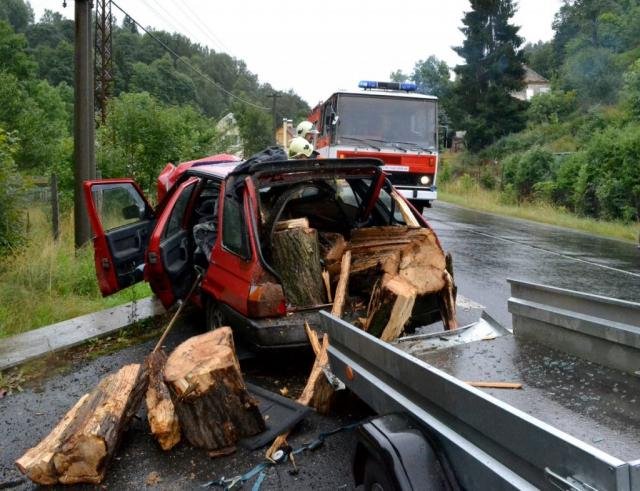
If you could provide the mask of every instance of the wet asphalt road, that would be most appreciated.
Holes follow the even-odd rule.
[[[503,325],[511,328],[511,319],[507,309],[509,290],[507,278],[522,280],[640,302],[640,251],[635,244],[593,236],[552,226],[476,212],[437,201],[433,208],[426,210],[425,216],[432,227],[436,230],[444,249],[453,253],[455,278],[460,292],[465,296],[485,306],[487,311]]]
[[[483,305],[501,323],[510,327],[511,321],[507,309],[509,290],[506,278],[514,278],[633,300],[640,301],[640,251],[634,245],[590,236],[553,227],[477,213],[442,203],[437,203],[424,214],[438,234],[445,249],[453,253],[459,293]],[[0,399],[0,485],[15,483],[18,490],[33,488],[28,481],[21,480],[12,462],[47,434],[78,397],[91,389],[101,377],[126,363],[141,362],[152,347],[152,341],[77,365],[70,374],[49,378],[39,388],[26,390]],[[232,476],[246,471],[262,460],[263,450],[252,452],[241,450],[231,456],[211,460],[205,452],[181,444],[169,453],[162,453],[149,436],[145,413],[141,411],[120,448],[103,484],[106,489],[200,489],[201,483],[223,476]],[[349,433],[336,435],[313,453],[303,454],[296,459],[301,472],[294,476],[289,473],[290,464],[271,468],[262,489],[353,489],[350,461],[355,438]],[[303,383],[310,365],[308,357],[251,360],[242,363],[248,380],[271,389],[285,384],[294,389]],[[302,423],[290,441],[294,447],[312,439],[319,433],[365,417],[368,412],[356,404],[345,404],[338,414],[326,418],[313,414]],[[193,318],[169,337],[168,346],[173,346],[190,336],[199,333],[198,322]],[[147,476],[155,470],[162,480],[153,486],[146,484]]]

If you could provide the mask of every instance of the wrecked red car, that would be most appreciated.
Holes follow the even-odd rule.
[[[95,265],[101,292],[106,296],[145,279],[166,308],[185,297],[200,270],[204,277],[193,301],[204,310],[208,329],[228,324],[257,348],[274,348],[308,345],[304,322],[319,327],[316,321],[320,308],[331,308],[332,292],[340,275],[340,256],[329,265],[337,240],[346,245],[354,235],[368,230],[393,231],[424,229],[430,233],[433,251],[443,251],[425,220],[392,186],[381,168],[382,162],[376,159],[332,159],[240,162],[232,156],[220,155],[165,168],[158,181],[158,206],[152,206],[134,181],[129,179],[105,179],[84,182],[85,197],[94,234]],[[311,305],[294,304],[289,297],[287,284],[274,262],[274,238],[285,224],[304,218],[304,225],[317,233],[319,271],[324,271],[326,291],[321,301]],[[347,307],[344,316],[353,322],[366,318],[375,287],[373,280],[354,277],[349,279]],[[441,295],[425,294],[412,301],[409,326],[426,324],[440,319],[442,308]],[[367,273],[374,267],[382,274],[383,262],[369,261],[373,266],[353,267],[354,275]],[[397,247],[390,242],[376,257],[388,257]],[[442,289],[440,284],[428,291]]]

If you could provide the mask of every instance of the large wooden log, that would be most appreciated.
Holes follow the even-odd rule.
[[[311,228],[297,227],[275,232],[273,236],[273,259],[274,267],[281,277],[287,301],[294,306],[305,307],[323,304],[326,300],[324,283],[322,277],[322,271],[317,231]]]
[[[17,460],[16,464],[20,471],[35,483],[46,485],[87,483],[96,484],[100,483],[104,477],[109,461],[113,456],[123,433],[139,406],[146,389],[147,378],[145,369],[139,363],[124,366],[117,373],[106,376],[93,391],[85,395],[75,404],[47,437]]]
[[[230,447],[236,444],[239,438],[251,436],[264,431],[265,425],[258,408],[258,403],[249,394],[246,389],[235,352],[231,328],[223,327],[211,332],[190,338],[175,349],[166,362],[164,373],[164,379],[170,391],[179,419],[182,433],[192,445],[212,450]]]
[[[161,350],[150,353],[146,360],[149,376],[149,385],[146,394],[147,417],[150,426],[151,432],[163,450],[169,450],[175,446],[180,440],[181,436],[179,422],[169,391],[163,379],[163,373],[167,358],[166,354]]]

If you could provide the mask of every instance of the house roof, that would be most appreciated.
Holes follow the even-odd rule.
[[[523,79],[525,83],[530,84],[548,84],[549,82],[548,80],[532,69],[528,65],[523,65],[525,72]]]

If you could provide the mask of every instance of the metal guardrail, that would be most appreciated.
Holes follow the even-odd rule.
[[[442,447],[452,463],[462,486],[471,489],[525,489],[534,487],[551,488],[549,475],[568,476],[579,476],[581,482],[589,482],[593,489],[640,490],[640,483],[630,481],[636,478],[638,468],[599,450],[473,387],[323,311],[320,319],[330,338],[329,354],[332,370],[352,390],[378,413],[383,414],[398,411],[408,413],[430,430],[434,438]]]
[[[511,297],[508,302],[508,308],[512,315],[514,332],[519,337],[533,340],[552,348],[561,346],[563,351],[599,364],[634,374],[640,376],[640,303],[626,301],[554,287],[514,280],[510,279]]]

